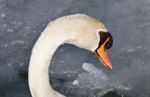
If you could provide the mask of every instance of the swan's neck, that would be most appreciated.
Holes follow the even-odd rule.
[[[64,97],[64,96],[53,90],[49,82],[49,77],[48,73],[50,62],[54,53],[59,46],[64,43],[65,39],[65,35],[64,37],[60,37],[56,35],[48,33],[48,34],[44,32],[40,37],[36,43],[33,49],[30,61],[29,68],[29,83],[30,89],[32,96],[33,97]]]

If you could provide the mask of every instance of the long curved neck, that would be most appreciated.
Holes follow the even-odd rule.
[[[33,97],[66,97],[61,94],[52,89],[52,88],[49,82],[49,77],[48,73],[50,62],[54,53],[59,46],[64,43],[65,39],[65,36],[60,38],[59,35],[53,33],[53,34],[47,32],[43,32],[38,40],[35,45],[32,51],[32,54],[30,59],[29,70],[29,85],[32,96]]]
[[[96,29],[105,29],[105,27],[98,21],[86,15],[80,14],[75,14],[77,15],[72,15],[60,18],[50,23],[46,28],[36,43],[33,49],[30,61],[29,68],[29,84],[31,93],[33,97],[64,97],[64,96],[52,89],[52,88],[49,82],[49,77],[48,72],[51,59],[54,53],[59,46],[65,42],[70,43],[82,48],[86,48],[90,50],[92,50],[99,41],[96,36],[95,33],[90,33],[92,32],[96,32]],[[81,37],[85,35],[86,33],[86,37]],[[89,41],[84,41],[86,40],[88,40],[89,39]],[[90,37],[91,37],[90,40],[89,37]]]

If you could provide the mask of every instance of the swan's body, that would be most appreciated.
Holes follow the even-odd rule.
[[[105,26],[101,23],[95,19],[86,15],[80,14],[75,14],[77,15],[72,15],[63,17],[58,19],[54,21],[49,23],[45,30],[41,33],[41,35],[36,43],[35,43],[30,60],[29,69],[29,84],[32,97],[65,97],[65,96],[53,90],[49,82],[49,74],[48,76],[49,65],[53,55],[56,50],[61,44],[68,43],[73,44],[81,48],[84,48],[94,52],[98,46],[100,39],[98,32],[99,31],[107,32],[107,30]]]

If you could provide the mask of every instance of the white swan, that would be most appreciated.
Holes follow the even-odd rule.
[[[59,93],[52,88],[49,82],[49,74],[48,76],[49,65],[53,55],[57,48],[62,44],[66,43],[73,44],[81,48],[83,48],[91,51],[95,53],[102,62],[107,68],[112,69],[112,65],[110,60],[108,56],[107,57],[106,49],[110,48],[112,44],[112,38],[110,34],[102,23],[95,19],[89,16],[82,14],[76,14],[72,15],[66,16],[56,19],[55,21],[50,22],[43,32],[42,31],[41,35],[35,44],[32,53],[30,60],[29,67],[29,85],[32,96],[33,97],[65,97],[65,96]]]

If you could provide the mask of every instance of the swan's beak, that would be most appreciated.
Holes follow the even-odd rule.
[[[112,64],[110,59],[106,51],[105,45],[106,43],[107,41],[106,39],[106,42],[104,42],[101,46],[97,48],[95,52],[100,61],[104,64],[104,66],[108,68],[108,69],[112,69]]]

